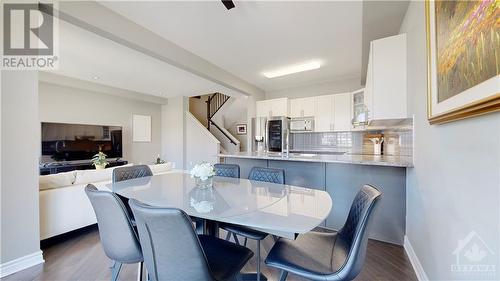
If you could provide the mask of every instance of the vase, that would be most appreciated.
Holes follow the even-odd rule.
[[[95,165],[95,169],[97,170],[101,170],[105,169],[106,165],[107,164],[104,164],[100,165]]]
[[[209,177],[208,179],[204,180],[198,177],[196,177],[195,180],[196,187],[200,188],[201,189],[211,188],[213,185],[213,177]]]

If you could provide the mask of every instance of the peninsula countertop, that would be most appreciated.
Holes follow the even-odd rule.
[[[261,159],[269,160],[288,161],[314,162],[329,163],[341,163],[380,166],[403,167],[413,167],[413,158],[410,156],[362,155],[358,154],[333,154],[307,153],[296,153],[290,152],[288,156],[279,153],[257,152],[238,152],[240,153],[220,154],[217,156],[226,158]]]

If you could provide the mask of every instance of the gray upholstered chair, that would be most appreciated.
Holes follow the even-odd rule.
[[[202,235],[197,235],[187,214],[180,209],[151,207],[136,200],[130,200],[130,205],[136,218],[140,240],[148,273],[152,281],[178,281],[183,280],[190,281],[215,280],[219,281],[226,280],[234,280],[247,261],[253,256],[253,252],[246,248],[212,236]]]
[[[244,244],[246,247],[247,239],[257,240],[257,262],[257,280],[261,280],[261,274],[260,263],[261,259],[260,254],[260,247],[261,241],[265,239],[269,235],[266,233],[249,228],[241,226],[228,224],[221,224],[220,227],[228,232],[227,233],[226,240],[230,240],[231,234],[236,242],[236,244],[240,244],[237,235],[244,237]],[[259,167],[253,167],[249,174],[249,179],[251,180],[267,182],[281,184],[285,184],[285,179],[284,170],[275,168]]]
[[[249,180],[260,181],[279,184],[284,184],[285,182],[285,174],[283,169],[274,168],[260,167],[253,167],[250,172],[249,175]]]
[[[265,261],[267,265],[281,270],[280,281],[284,281],[289,272],[312,280],[337,281],[354,279],[362,269],[366,253],[368,237],[368,226],[374,208],[379,200],[381,193],[378,189],[366,184],[357,194],[352,204],[345,224],[339,232],[331,232],[313,231],[300,236],[294,241],[281,239],[276,242]],[[304,258],[304,253],[307,253],[307,258]]]
[[[239,165],[235,164],[216,164],[214,165],[216,176],[228,177],[233,178],[239,178],[240,176],[240,169]]]
[[[134,165],[130,166],[120,167],[113,169],[112,178],[112,182],[119,182],[133,179],[138,178],[153,176],[151,169],[146,165]],[[129,199],[117,194],[117,195],[122,201],[125,206],[130,217],[133,225],[135,225],[135,219],[131,210],[128,204]]]
[[[85,191],[93,207],[97,220],[101,243],[105,253],[114,263],[112,270],[112,281],[116,281],[120,272],[121,267],[123,263],[127,264],[140,263],[139,268],[139,277],[142,278],[142,267],[143,257],[139,241],[136,233],[133,227],[129,216],[124,205],[117,195],[111,192],[98,190],[95,186],[90,184],[85,187]]]
[[[116,168],[113,170],[112,181],[114,182],[118,182],[132,179],[144,177],[151,176],[153,175],[151,169],[146,165],[134,165],[132,166],[120,167]]]

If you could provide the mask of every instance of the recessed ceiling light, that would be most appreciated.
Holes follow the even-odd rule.
[[[96,76],[91,77],[95,80],[99,80],[100,78],[100,77],[96,75]]]
[[[273,71],[263,72],[263,75],[268,78],[271,78],[278,77],[300,72],[317,69],[321,67],[321,65],[319,61],[311,61],[306,63],[286,67],[279,69]]]

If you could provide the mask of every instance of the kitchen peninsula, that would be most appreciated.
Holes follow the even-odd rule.
[[[287,156],[279,153],[259,152],[242,152],[233,154],[220,154],[219,157],[226,163],[239,165],[241,169],[241,177],[246,178],[252,166],[280,168],[285,170],[285,183],[291,185],[326,191],[333,199],[332,211],[323,224],[327,227],[337,230],[343,225],[348,214],[350,203],[361,186],[367,183],[377,186],[382,192],[383,196],[374,217],[371,234],[371,238],[400,245],[404,243],[406,207],[406,170],[413,166],[412,156],[386,156],[334,153],[327,154],[317,153],[291,153]]]

